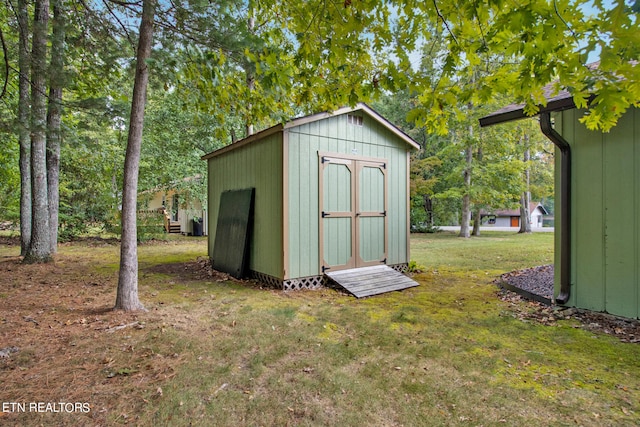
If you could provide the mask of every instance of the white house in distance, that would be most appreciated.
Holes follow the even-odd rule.
[[[508,227],[520,227],[520,209],[513,209],[511,210],[497,210],[490,213],[486,212],[482,212],[482,222],[483,226]],[[532,228],[539,228],[543,227],[543,218],[550,214],[541,203],[530,203],[530,213],[529,215]]]
[[[193,197],[189,197],[186,195],[181,196],[179,190],[175,189],[164,189],[155,191],[147,191],[140,195],[138,199],[140,210],[165,212],[164,226],[165,231],[169,233],[178,233],[186,235],[208,235],[208,223],[207,212],[201,201]],[[184,180],[199,179],[203,179],[199,176],[186,178]],[[200,224],[194,227],[194,218]]]

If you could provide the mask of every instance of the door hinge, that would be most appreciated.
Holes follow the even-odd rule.
[[[322,214],[322,218],[324,218],[331,215],[331,213],[328,213],[324,211],[322,211],[321,216]]]
[[[331,268],[326,266],[322,266],[322,271],[324,274],[326,270],[330,270]]]
[[[325,162],[329,163],[330,161],[330,159],[324,156],[322,156],[321,160],[321,164],[322,163],[324,164]]]

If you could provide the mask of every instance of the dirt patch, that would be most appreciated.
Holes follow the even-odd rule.
[[[189,336],[200,334],[210,337],[210,331],[197,329],[199,315],[222,316],[206,304],[184,306],[194,301],[218,301],[200,285],[174,296],[180,303],[166,303],[174,294],[158,299],[141,284],[139,290],[148,311],[132,313],[114,311],[117,283],[117,270],[105,266],[115,261],[112,241],[90,239],[68,245],[86,247],[92,256],[85,257],[63,251],[49,264],[23,264],[20,256],[5,256],[0,258],[0,403],[9,402],[26,405],[26,411],[0,411],[0,425],[22,426],[39,425],[75,426],[80,425],[100,426],[118,424],[136,424],[136,415],[149,407],[149,403],[167,393],[166,384],[179,370],[185,356],[177,343],[176,331],[189,329]],[[140,271],[171,276],[171,283],[238,281],[225,274],[211,270],[208,257],[199,257],[192,261],[150,265]],[[29,404],[43,404],[44,412],[30,412]],[[246,286],[260,286],[251,281],[241,281]],[[173,284],[162,284],[164,290],[169,290]],[[14,244],[11,252],[17,252]],[[60,403],[74,405],[64,407]]]
[[[113,311],[117,277],[110,273],[99,274],[90,263],[82,258],[57,255],[54,263],[25,265],[18,256],[0,259],[0,375],[0,402],[22,404],[11,411],[0,411],[0,425],[108,425],[123,408],[135,408],[173,372],[173,367],[178,361],[144,344],[150,332],[161,327],[163,316],[156,310],[131,314]]]
[[[15,246],[19,246],[20,244],[20,237],[16,235],[17,236],[0,236],[0,245]]]
[[[143,270],[152,273],[156,273],[174,276],[177,280],[183,282],[209,280],[220,282],[236,280],[228,274],[211,269],[211,262],[208,257],[199,257],[194,261],[175,263],[160,264],[149,267]]]

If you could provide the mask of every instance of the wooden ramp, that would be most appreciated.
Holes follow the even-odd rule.
[[[334,282],[358,298],[366,297],[388,292],[402,290],[411,287],[419,286],[419,284],[403,274],[385,265],[377,265],[379,266],[366,267],[330,272],[326,272],[325,275]]]

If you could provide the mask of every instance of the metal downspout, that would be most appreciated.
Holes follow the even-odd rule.
[[[560,293],[555,299],[556,302],[563,305],[568,302],[570,295],[570,283],[571,243],[570,239],[571,235],[571,213],[570,209],[571,189],[571,151],[569,143],[557,132],[553,129],[549,112],[540,113],[540,127],[543,134],[553,142],[561,150],[561,174],[560,181],[561,193],[561,215],[560,219],[561,233],[560,241],[561,245],[560,262]]]

